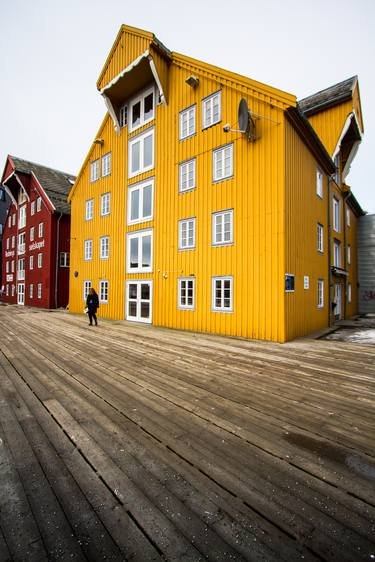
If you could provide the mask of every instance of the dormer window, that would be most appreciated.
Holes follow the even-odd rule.
[[[127,105],[125,105],[121,107],[119,113],[119,124],[122,129],[126,124],[127,126],[128,109]]]
[[[153,87],[152,87],[142,92],[142,94],[132,100],[129,105],[129,131],[131,132],[135,130],[154,119],[155,95],[155,91]]]

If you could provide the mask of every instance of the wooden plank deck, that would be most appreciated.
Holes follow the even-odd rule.
[[[88,328],[85,317],[11,306],[0,306],[0,561],[86,560],[179,561],[273,561],[316,560],[339,561],[375,560],[375,350],[369,346],[305,339],[282,345],[167,330],[121,322],[101,321],[99,327]]]

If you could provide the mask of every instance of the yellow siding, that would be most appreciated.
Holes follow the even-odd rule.
[[[362,134],[364,133],[364,129],[362,113],[361,106],[360,97],[359,86],[357,81],[353,94],[353,100],[352,102],[355,113],[358,120],[359,126]]]
[[[353,110],[353,104],[351,100],[316,114],[308,117],[308,119],[323,143],[328,153],[332,156],[336,147],[347,118]]]
[[[286,218],[286,266],[285,273],[295,274],[295,291],[283,295],[285,302],[286,336],[287,340],[319,330],[328,326],[329,315],[328,292],[328,208],[327,178],[324,176],[323,199],[316,194],[316,180],[317,162],[291,125],[286,123],[286,186],[285,190],[286,198],[285,208]],[[324,308],[317,308],[317,302],[318,291],[317,287],[318,279],[324,279]],[[324,252],[320,253],[317,249],[317,226],[319,222],[324,228]],[[309,276],[309,289],[304,289],[304,276]]]
[[[166,100],[168,103],[169,89],[169,64],[163,56],[153,48],[152,48],[150,52],[151,55],[155,64],[158,76],[161,83]]]

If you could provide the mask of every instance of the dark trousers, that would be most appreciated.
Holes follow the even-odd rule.
[[[90,326],[92,324],[92,320],[94,320],[94,321],[97,326],[97,319],[96,314],[92,311],[89,310],[88,313]]]

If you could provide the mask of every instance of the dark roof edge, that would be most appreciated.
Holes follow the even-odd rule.
[[[11,155],[9,153],[8,158],[9,156],[12,160],[15,170],[16,170],[20,173],[31,173],[30,171],[20,170],[22,169],[17,169],[17,165],[15,164],[14,159],[25,163],[30,165],[39,167],[59,174],[67,178],[72,178],[76,179],[76,175],[56,169],[46,165],[24,159],[17,156]]]
[[[312,126],[307,119],[297,107],[290,107],[285,110],[286,118],[299,135],[302,140],[314,155],[321,166],[324,172],[330,175],[334,174],[336,170],[335,166],[332,160],[318,136]]]
[[[367,214],[367,212],[363,210],[361,206],[352,192],[350,191],[348,194],[347,202],[350,206],[353,211],[356,215],[357,216],[363,216]]]
[[[340,104],[353,98],[351,93],[345,93],[333,99],[327,100],[310,108],[305,110],[300,107],[302,100],[298,101],[298,105],[303,112],[306,116],[310,116]]]

